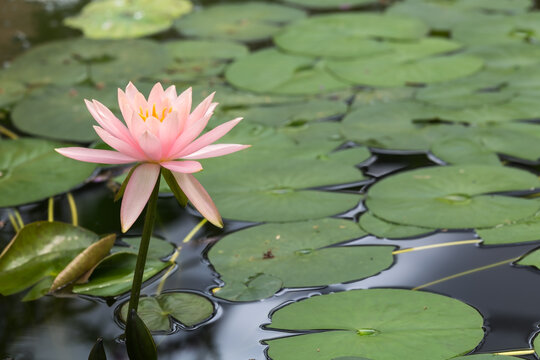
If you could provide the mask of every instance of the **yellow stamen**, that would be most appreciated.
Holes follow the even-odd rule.
[[[156,107],[154,103],[153,107],[152,114],[153,117],[158,118],[158,116],[156,112]]]
[[[162,110],[162,114],[159,118],[158,115],[155,104],[153,104],[152,108],[152,112],[151,116],[155,117],[157,119],[161,121],[159,122],[163,122],[166,117],[167,114],[172,112],[172,107],[166,107]],[[149,117],[149,113],[148,110],[144,111],[141,106],[139,109],[140,109],[139,115],[143,121],[147,121],[145,120]]]

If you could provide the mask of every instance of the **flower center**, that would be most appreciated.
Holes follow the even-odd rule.
[[[156,106],[154,103],[152,107],[152,111],[149,115],[149,110],[147,109],[144,111],[142,107],[138,108],[140,109],[139,115],[143,121],[147,121],[145,120],[150,116],[157,118],[160,122],[163,122],[165,118],[168,114],[172,112],[172,107],[168,107],[168,106],[164,107],[162,111],[161,110],[161,115],[158,115],[158,113],[156,110]]]

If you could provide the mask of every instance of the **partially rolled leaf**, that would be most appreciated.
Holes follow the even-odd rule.
[[[126,331],[126,344],[128,355],[131,360],[157,360],[157,351],[151,333],[133,308],[128,316]]]
[[[99,263],[110,251],[114,244],[116,237],[114,233],[101,239],[87,248],[73,259],[56,277],[50,289],[50,293],[78,279]]]
[[[183,207],[187,206],[188,200],[187,196],[184,193],[179,186],[171,171],[165,168],[162,168],[162,174],[167,184],[177,200],[182,207]]]
[[[101,338],[98,338],[89,355],[88,360],[107,360],[107,359],[103,344],[103,338],[99,337]]]

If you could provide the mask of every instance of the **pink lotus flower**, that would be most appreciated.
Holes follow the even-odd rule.
[[[56,149],[60,154],[73,159],[87,162],[111,164],[141,163],[133,172],[125,190],[121,206],[121,223],[123,232],[127,231],[140,215],[148,200],[159,176],[161,167],[170,170],[182,191],[199,212],[213,224],[222,228],[222,219],[213,201],[199,182],[191,174],[202,170],[201,164],[195,160],[225,155],[244,149],[250,145],[228,144],[212,144],[234,127],[242,118],[231,120],[198,137],[206,126],[217,104],[212,102],[214,93],[210,95],[191,112],[192,94],[191,87],[178,96],[174,85],[164,90],[159,82],[153,87],[147,100],[130,81],[125,92],[118,88],[119,106],[126,125],[119,120],[107,107],[95,100],[89,101],[85,100],[88,110],[100,126],[94,126],[95,131],[102,140],[117,151],[72,147]]]

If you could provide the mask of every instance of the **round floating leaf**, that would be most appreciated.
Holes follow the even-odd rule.
[[[331,121],[326,121],[324,122],[313,122],[292,124],[289,126],[282,127],[278,129],[279,132],[294,140],[295,142],[300,144],[311,143],[333,143],[338,146],[345,142],[345,138],[341,133],[341,127],[339,123]],[[365,150],[365,156],[359,156],[359,158],[368,159],[370,155],[368,148],[360,148]]]
[[[492,354],[475,354],[473,355],[463,356],[452,358],[452,360],[512,360],[512,359],[516,360],[521,359],[516,357]]]
[[[227,111],[222,116],[231,118],[238,117],[244,117],[246,121],[259,123],[270,126],[300,125],[309,121],[325,118],[343,114],[347,111],[347,106],[344,102],[327,100],[313,100],[300,103],[294,103],[260,107],[251,107],[247,109],[242,109]]]
[[[536,269],[540,269],[540,252],[539,250],[535,250],[531,252],[530,252],[520,259],[517,263],[517,264],[522,265],[532,266],[538,268]]]
[[[317,0],[281,0],[288,3],[312,9],[343,9],[343,10],[358,6],[366,5],[375,3],[376,0]]]
[[[26,92],[26,87],[22,83],[15,81],[9,80],[5,80],[7,81],[2,80],[2,72],[0,72],[0,108],[4,108],[14,103],[19,100],[24,96]]]
[[[474,228],[491,227],[528,217],[537,212],[540,206],[536,201],[500,195],[487,195],[492,193],[519,190],[528,190],[539,186],[540,182],[536,176],[528,172],[499,166],[478,165],[430,167],[406,172],[386,178],[378,182],[369,189],[366,205],[375,216],[394,223],[434,228]]]
[[[133,282],[133,275],[137,258],[137,254],[126,252],[116,252],[102,260],[93,271],[87,283],[74,285],[72,290],[74,293],[97,296],[117,296],[130,290]],[[172,265],[171,263],[149,258],[146,262],[142,281],[146,281],[166,268]]]
[[[509,44],[503,44],[495,46],[491,45],[477,45],[466,50],[465,53],[482,58],[484,61],[487,67],[496,68],[513,68],[538,64],[540,61],[540,48],[537,46],[532,46],[528,44],[516,43],[511,43]]]
[[[210,300],[203,296],[194,293],[184,292],[168,292],[155,297],[141,297],[139,301],[139,306],[138,313],[150,331],[171,331],[171,319],[175,320],[186,327],[192,327],[210,319],[214,311],[214,305]],[[122,305],[121,312],[121,320],[125,322],[127,316],[128,304],[127,302]]]
[[[154,258],[158,259],[167,257],[172,253],[175,247],[172,243],[159,239],[160,238],[151,237],[148,251],[147,256],[150,258]],[[112,249],[114,253],[115,252],[132,252],[135,254],[137,254],[139,250],[139,246],[141,239],[140,237],[135,237],[133,238],[121,238],[122,242],[128,244],[128,247],[118,246]]]
[[[232,280],[228,281],[225,287],[214,289],[214,294],[220,298],[238,302],[247,301],[253,301],[271,297],[284,287],[282,280],[271,275],[263,274],[257,274],[241,281]]]
[[[203,10],[193,13],[180,19],[175,22],[175,28],[181,33],[186,36],[231,40],[247,41],[249,42],[263,40],[273,35],[280,30],[281,26],[288,23],[305,17],[305,13],[301,10],[270,3],[258,2],[245,2],[241,4],[221,4],[208,7]]]
[[[79,254],[98,239],[97,235],[85,229],[60,222],[52,222],[40,221],[26,225],[13,239],[0,255],[0,294],[9,295],[23,290],[28,287],[37,283],[48,276],[57,274]]]
[[[284,307],[273,313],[270,328],[298,332],[307,331],[303,334],[264,341],[269,345],[268,354],[274,360],[304,360],[329,359],[342,356],[353,356],[384,360],[393,360],[403,358],[419,360],[448,359],[468,352],[474,349],[484,336],[482,316],[472,307],[455,299],[431,293],[393,289],[372,289],[368,290],[354,290],[313,297]]]
[[[349,85],[335,78],[324,69],[322,65],[317,65],[315,60],[308,57],[286,54],[272,48],[259,51],[238,60],[228,67],[225,74],[228,81],[236,87],[255,92],[300,95],[326,93],[347,88]]]
[[[497,155],[485,147],[477,143],[466,138],[452,138],[444,141],[438,142],[432,146],[431,150],[434,155],[448,164],[458,165],[456,164],[476,164],[497,165],[501,165],[500,161]]]
[[[63,147],[67,145],[43,140],[26,138],[28,139],[8,140],[0,141],[0,151],[2,155],[0,162],[0,207],[14,206],[37,201],[54,195],[68,191],[81,183],[90,176],[96,166],[92,164],[71,160],[55,152],[55,148]]]
[[[13,124],[20,130],[30,134],[59,140],[89,142],[99,138],[92,127],[97,124],[85,105],[84,99],[96,99],[108,106],[115,107],[117,89],[113,87],[106,87],[99,89],[95,87],[76,85],[63,87],[47,87],[36,91],[17,104],[12,113]]]
[[[81,29],[86,37],[97,39],[116,39],[135,38],[153,34],[166,30],[171,26],[174,19],[191,11],[192,5],[189,0],[101,0],[87,4],[77,16],[65,18],[64,24],[71,27]]]
[[[389,267],[393,262],[392,251],[396,248],[387,246],[330,246],[349,240],[361,237],[366,234],[356,224],[350,221],[334,219],[322,219],[322,220],[281,224],[266,224],[236,232],[223,238],[212,247],[208,255],[210,261],[225,283],[225,287],[216,292],[216,296],[239,301],[255,300],[273,295],[281,286],[277,287],[279,280],[283,287],[299,287],[320,286],[361,279],[375,274]],[[267,282],[273,293],[252,291],[246,295],[246,289],[255,288],[254,281]],[[263,284],[259,283],[256,288],[263,288]]]
[[[219,103],[218,111],[225,108],[242,106],[257,105],[279,104],[298,101],[297,97],[262,94],[259,94],[251,92],[242,91],[226,85],[220,84],[210,86],[206,85],[197,85],[193,86],[193,103],[200,103],[205,98],[215,91],[215,101]]]
[[[535,215],[509,224],[506,224],[492,228],[475,230],[482,240],[484,245],[492,245],[527,242],[540,240],[540,216],[536,213]]]
[[[328,63],[329,69],[340,78],[360,85],[394,87],[410,84],[443,82],[470,75],[482,68],[483,62],[481,58],[464,55],[460,55],[429,57],[426,53],[422,54],[425,50],[429,50],[427,46],[416,54],[412,53],[401,56],[394,54],[375,56],[353,60],[333,61]],[[439,42],[444,40],[433,40],[429,39],[425,41]]]
[[[413,237],[432,232],[434,229],[425,228],[414,226],[410,226],[397,224],[388,222],[375,216],[369,212],[365,212],[359,219],[359,224],[362,229],[368,233],[381,238],[396,239]]]
[[[403,87],[401,88],[390,88],[360,89],[355,95],[353,100],[352,107],[355,108],[363,106],[370,105],[383,102],[386,103],[394,101],[407,100],[412,98],[416,91],[412,88],[408,87]]]
[[[275,36],[274,40],[277,45],[288,52],[317,57],[340,58],[347,58],[371,55],[390,51],[392,47],[379,39],[409,40],[421,38],[427,31],[427,27],[421,22],[415,19],[372,14],[344,13],[315,16],[289,26],[282,32]]]

